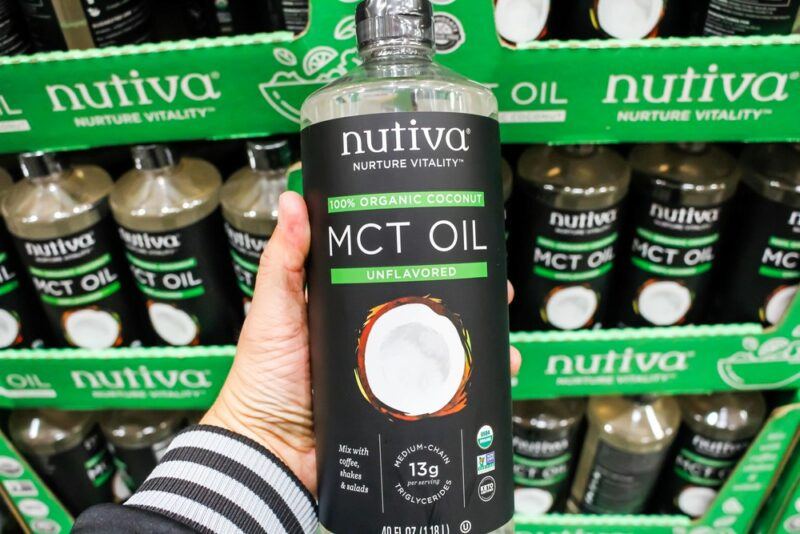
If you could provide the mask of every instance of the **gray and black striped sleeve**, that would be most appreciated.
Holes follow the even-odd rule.
[[[275,456],[252,440],[214,426],[198,425],[186,430],[175,438],[159,464],[144,483],[124,505],[160,514],[200,532],[215,534],[243,532],[247,533],[292,534],[317,532],[317,512],[314,498],[291,471]]]

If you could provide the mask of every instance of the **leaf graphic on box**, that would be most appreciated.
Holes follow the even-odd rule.
[[[338,56],[338,52],[330,46],[317,46],[309,51],[305,56],[303,60],[303,70],[307,76],[312,76],[318,72],[335,58]]]
[[[334,38],[338,40],[349,40],[355,38],[356,34],[356,25],[354,16],[348,16],[340,20],[337,24],[334,30]]]
[[[296,66],[298,62],[297,58],[294,53],[287,49],[282,47],[277,47],[273,49],[273,54],[276,60],[280,63],[286,66],[291,67]]]

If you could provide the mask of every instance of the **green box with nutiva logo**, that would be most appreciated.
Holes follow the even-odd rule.
[[[440,32],[438,61],[491,88],[497,97],[503,142],[571,143],[641,141],[779,141],[800,139],[800,123],[796,119],[800,73],[794,60],[800,36],[663,39],[631,41],[543,41],[515,49],[505,45],[494,30],[492,0],[457,0],[436,5],[437,28]],[[355,25],[351,3],[311,0],[311,26],[297,38],[286,32],[0,58],[0,153],[39,149],[71,149],[142,142],[230,138],[296,132],[300,129],[299,107],[310,93],[342,75],[360,60],[355,47]]]

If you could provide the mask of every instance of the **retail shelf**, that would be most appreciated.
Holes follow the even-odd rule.
[[[561,515],[555,514],[536,517],[516,516],[516,533],[523,534],[576,534],[585,532],[614,534],[681,534],[717,532],[749,532],[774,488],[787,484],[786,478],[796,476],[796,471],[789,463],[796,451],[800,421],[800,405],[790,405],[777,410],[768,421],[722,489],[709,510],[700,520],[692,521],[683,516],[635,515],[622,516]],[[16,515],[34,532],[53,532],[68,531],[73,520],[30,468],[5,437],[0,434],[0,491]],[[789,520],[793,517],[791,510],[782,510]]]
[[[651,392],[670,394],[695,393],[729,390],[741,391],[800,388],[800,299],[795,299],[780,324],[766,329],[758,324],[706,325],[661,328],[615,329],[569,332],[512,333],[511,341],[523,354],[523,365],[517,378],[514,392],[515,398],[537,398],[613,394],[633,394]]]
[[[781,325],[768,330],[754,324],[584,331],[567,333],[553,332],[511,333],[511,341],[523,353],[523,366],[514,381],[513,395],[518,399],[593,395],[650,393],[679,394],[731,390],[800,389],[800,300],[794,302]],[[7,350],[0,353],[0,407],[56,407],[66,409],[154,408],[204,409],[212,402],[225,379],[235,352],[232,346],[216,347],[154,348],[121,348],[102,350],[63,349],[41,349]]]
[[[644,41],[576,41],[536,43],[523,50],[505,47],[494,32],[491,0],[455,0],[437,6],[437,27],[450,29],[439,60],[473,79],[492,87],[499,99],[503,139],[507,142],[605,142],[675,140],[755,141],[800,139],[800,121],[796,121],[799,83],[800,36],[771,37],[659,39]],[[74,149],[134,142],[229,138],[295,132],[300,128],[299,108],[307,94],[338,77],[357,62],[352,1],[311,0],[311,25],[300,37],[279,33],[0,58],[0,153],[36,149]]]

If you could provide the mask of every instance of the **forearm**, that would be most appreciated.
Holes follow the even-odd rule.
[[[253,440],[214,426],[200,425],[191,428],[179,435],[148,479],[126,503],[126,507],[158,514],[180,524],[201,532],[219,532],[314,533],[317,527],[316,506],[311,494],[278,458]],[[82,521],[83,515],[76,526],[78,532],[93,532]]]

